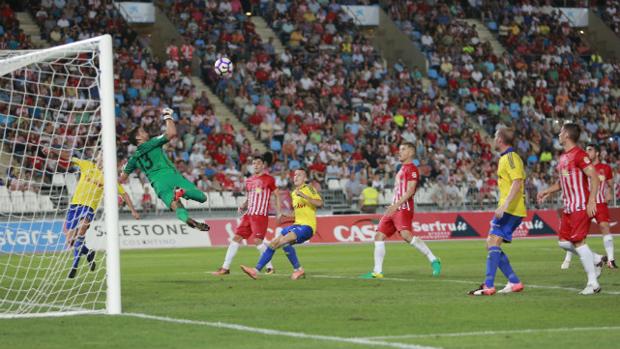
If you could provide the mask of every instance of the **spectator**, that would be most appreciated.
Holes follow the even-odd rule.
[[[365,187],[361,192],[359,199],[359,204],[361,212],[366,213],[376,213],[379,203],[379,192],[376,188],[371,185],[369,185],[367,180],[364,176],[361,181],[361,185]]]

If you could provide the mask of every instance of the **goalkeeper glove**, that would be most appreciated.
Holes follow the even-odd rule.
[[[174,120],[172,114],[173,116],[174,111],[170,108],[164,108],[162,111],[162,116],[164,121],[169,120]]]

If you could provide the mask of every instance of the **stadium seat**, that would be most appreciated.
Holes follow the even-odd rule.
[[[347,178],[343,178],[339,180],[340,187],[343,191],[344,189],[345,187],[346,189],[346,184],[348,183],[349,179]]]
[[[65,176],[65,183],[67,187],[68,192],[71,196],[74,193],[77,185],[78,179],[78,175],[74,173],[67,173]]]
[[[1,186],[0,189],[0,212],[4,213],[8,213],[12,211],[13,207],[12,208],[12,203],[8,189],[7,187]]]
[[[236,200],[237,204],[237,207],[241,207],[241,206],[247,198],[246,196],[239,196],[239,198],[238,196]]]
[[[24,199],[24,195],[23,192],[19,191],[11,191],[10,194],[11,201],[13,206],[13,209],[15,213],[22,213],[27,211],[27,207]]]
[[[192,200],[183,200],[183,205],[188,209],[195,209],[206,208],[206,205],[202,203]]]
[[[55,186],[64,186],[65,184],[65,179],[63,174],[54,174],[52,178],[52,185]]]
[[[43,195],[39,195],[37,199],[39,206],[38,206],[41,211],[48,212],[54,211],[55,207],[52,201],[51,200],[50,196]]]
[[[39,208],[39,201],[37,196],[36,193],[30,191],[26,191],[25,193],[24,191],[24,203],[26,207],[26,212],[36,212]]]
[[[328,189],[331,190],[341,190],[340,181],[337,179],[331,179],[329,180],[328,181]]]
[[[218,192],[209,192],[208,194],[208,198],[210,205],[211,208],[221,208],[225,207],[223,199],[220,193]]]
[[[392,188],[387,188],[384,190],[384,194],[387,201],[388,199],[388,201],[392,199],[394,192]]]
[[[384,193],[380,193],[379,196],[378,201],[379,199],[379,205],[385,205],[389,204],[389,200]]]
[[[223,207],[234,208],[237,206],[235,197],[233,196],[233,192],[229,191],[224,191],[223,193],[222,191],[222,196],[224,205],[225,206]]]
[[[281,144],[277,139],[276,141],[275,139],[271,141],[270,147],[272,151],[276,152],[280,152],[280,151],[282,148]]]

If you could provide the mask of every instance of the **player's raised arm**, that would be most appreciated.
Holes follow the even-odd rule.
[[[177,131],[174,119],[172,115],[173,115],[174,111],[170,108],[164,108],[162,111],[162,118],[164,119],[166,126],[166,139],[171,140],[177,136]]]

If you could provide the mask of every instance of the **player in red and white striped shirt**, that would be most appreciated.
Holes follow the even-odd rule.
[[[608,202],[611,200],[614,186],[613,179],[613,172],[610,166],[600,162],[600,147],[596,144],[589,144],[586,148],[587,155],[591,159],[600,181],[599,189],[596,197],[597,209],[596,215],[592,219],[599,224],[603,238],[603,242],[606,252],[608,261],[607,262],[608,267],[614,269],[618,268],[615,262],[614,253],[613,237],[610,233]],[[565,259],[561,266],[562,269],[568,269],[572,258],[573,253],[567,251]]]
[[[261,256],[267,247],[263,242],[268,226],[268,212],[271,196],[275,194],[276,206],[276,215],[280,216],[280,201],[274,177],[267,173],[267,166],[271,165],[272,157],[272,153],[267,153],[262,156],[258,156],[254,158],[252,163],[254,171],[254,175],[246,179],[247,200],[238,208],[240,212],[246,210],[231,242],[228,248],[223,266],[211,274],[216,275],[225,275],[230,273],[230,265],[239,248],[240,244],[243,239],[248,240],[254,234],[254,242]],[[275,271],[270,261],[266,266],[266,273],[270,274]]]
[[[601,289],[597,279],[600,273],[603,260],[601,256],[591,251],[586,241],[590,226],[591,218],[595,216],[597,211],[596,202],[596,196],[599,186],[599,179],[595,169],[585,151],[577,146],[581,131],[579,126],[574,123],[568,123],[563,125],[558,139],[564,150],[558,162],[557,168],[559,175],[559,180],[553,186],[537,194],[538,201],[542,203],[550,194],[561,190],[564,204],[559,234],[559,246],[563,249],[579,255],[588,279],[587,286],[579,293],[586,295],[599,293]]]
[[[394,197],[391,206],[388,207],[384,215],[380,220],[375,237],[375,242],[374,257],[375,263],[373,272],[368,273],[361,276],[363,278],[382,278],[383,274],[382,267],[385,254],[385,239],[398,232],[405,241],[417,249],[427,257],[433,269],[433,276],[439,276],[441,269],[441,263],[439,259],[435,257],[431,251],[421,239],[417,237],[413,237],[411,232],[414,210],[414,196],[419,178],[419,173],[417,168],[413,163],[415,152],[415,147],[412,143],[406,142],[400,145],[399,150],[399,159],[402,165],[396,176],[395,183]]]

